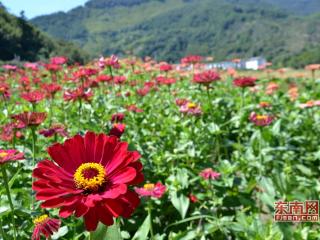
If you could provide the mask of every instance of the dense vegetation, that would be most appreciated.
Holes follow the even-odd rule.
[[[82,62],[86,59],[86,54],[71,43],[67,43],[63,41],[56,41],[45,35],[22,18],[18,18],[8,13],[4,7],[0,7],[0,60],[5,61],[9,61],[15,59],[15,58],[26,61],[34,61],[46,59],[54,55],[65,55],[72,61]]]
[[[93,55],[102,54],[108,55],[112,53],[124,54],[130,51],[139,56],[149,55],[159,60],[177,61],[181,57],[187,54],[212,55],[218,60],[236,57],[248,57],[262,55],[279,64],[288,63],[288,59],[293,56],[306,56],[305,51],[309,52],[319,41],[320,19],[319,15],[303,16],[288,13],[295,10],[297,4],[304,1],[297,1],[291,5],[286,1],[279,1],[276,7],[268,4],[274,2],[265,0],[258,4],[251,0],[240,1],[234,0],[168,0],[164,1],[154,0],[117,1],[105,0],[91,0],[83,7],[79,7],[67,13],[60,12],[52,15],[39,17],[31,21],[53,36],[62,39],[76,42]],[[302,9],[309,9],[312,5],[315,12],[319,9],[313,1],[307,1]],[[295,66],[300,66],[309,61],[303,57],[296,57],[301,62],[295,62]],[[287,11],[276,9],[282,6],[280,3],[288,5]]]

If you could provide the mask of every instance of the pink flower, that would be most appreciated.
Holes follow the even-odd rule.
[[[191,102],[188,102],[184,104],[185,105],[180,106],[180,112],[188,115],[198,116],[202,114],[202,111],[199,105],[196,104]]]
[[[265,126],[270,125],[273,121],[274,118],[272,116],[266,115],[261,115],[257,114],[254,112],[253,111],[250,115],[249,120],[255,124],[257,126]]]
[[[193,78],[193,82],[196,83],[207,85],[208,85],[212,82],[217,81],[221,79],[219,74],[216,72],[211,70],[200,73],[196,74],[195,74]]]
[[[62,56],[59,56],[51,58],[50,63],[56,65],[61,65],[65,64],[68,60],[66,57]]]
[[[213,171],[213,169],[211,168],[207,168],[203,170],[202,170],[199,175],[203,178],[207,180],[210,179],[215,180],[219,178],[220,178],[221,174],[217,172]]]
[[[145,184],[142,188],[135,188],[135,190],[139,195],[143,197],[144,196],[150,196],[156,198],[161,198],[165,192],[166,190],[166,186],[159,182],[155,184],[151,183],[149,183]]]
[[[50,218],[47,214],[40,216],[33,220],[35,226],[33,232],[31,240],[40,240],[42,234],[43,235],[46,237],[47,240],[54,232],[57,232],[60,227],[61,221],[57,219]]]

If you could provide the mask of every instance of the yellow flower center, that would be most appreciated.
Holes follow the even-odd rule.
[[[9,154],[6,152],[0,152],[0,158],[3,158],[7,156]]]
[[[90,191],[98,191],[101,186],[105,183],[105,178],[106,176],[104,167],[101,164],[97,163],[85,163],[80,165],[74,174],[74,181],[75,183],[77,188]]]
[[[194,103],[188,103],[187,106],[189,108],[196,108],[198,106]]]
[[[154,189],[155,185],[151,183],[147,183],[149,184],[144,184],[144,189],[149,190],[149,191]]]
[[[267,120],[268,117],[265,115],[257,115],[256,118],[258,120]]]
[[[47,214],[43,214],[45,215],[42,215],[38,217],[33,220],[33,223],[36,225],[42,224],[49,218]]]

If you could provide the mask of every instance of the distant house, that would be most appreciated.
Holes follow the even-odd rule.
[[[237,59],[232,61],[228,61],[212,63],[207,63],[206,65],[206,69],[218,68],[219,69],[227,69],[232,68],[237,69],[256,70],[257,70],[266,65],[267,63],[266,59],[262,57],[252,57],[254,58],[244,59]]]

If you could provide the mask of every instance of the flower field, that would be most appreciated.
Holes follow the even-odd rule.
[[[141,60],[133,57],[122,59],[112,56],[94,61],[87,65],[68,65],[65,57],[54,57],[47,63],[26,63],[21,66],[3,65],[0,74],[1,113],[0,118],[0,160],[1,176],[0,221],[0,239],[66,239],[87,239],[94,240],[111,239],[155,240],[228,239],[320,239],[319,222],[278,222],[274,221],[275,203],[279,201],[294,201],[319,200],[320,186],[319,177],[320,149],[319,145],[320,101],[319,89],[320,65],[310,65],[301,71],[284,69],[275,70],[267,66],[256,72],[230,70],[205,70],[204,59],[199,56],[186,56],[179,65],[171,65],[164,62],[158,63],[150,59]]]

